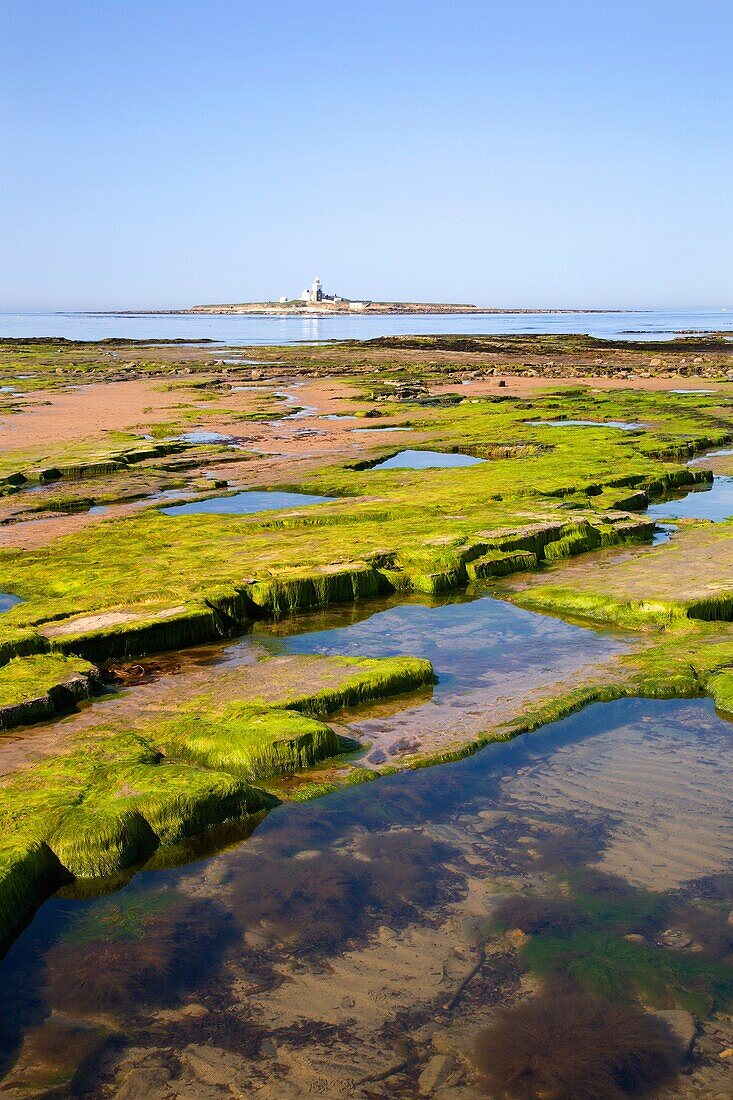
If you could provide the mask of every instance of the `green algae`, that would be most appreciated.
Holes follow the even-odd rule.
[[[726,716],[733,716],[733,670],[728,670],[713,675],[707,680],[706,687],[712,697],[717,710]]]
[[[117,730],[102,726],[90,730],[67,752],[42,761],[7,778],[0,789],[0,943],[7,939],[44,896],[72,877],[93,878],[113,875],[149,856],[155,849],[170,847],[215,825],[259,813],[275,804],[272,793],[250,782],[291,773],[350,749],[317,717],[343,707],[409,690],[434,680],[431,663],[417,658],[309,658],[309,663],[323,662],[344,673],[339,683],[310,693],[282,692],[278,706],[251,699],[220,703],[205,695],[180,707],[176,715],[147,720],[138,730]],[[374,775],[359,767],[343,781],[358,784]]]
[[[488,552],[479,558],[467,563],[467,571],[470,579],[480,579],[504,576],[517,572],[534,569],[537,567],[537,554],[530,550],[516,550],[510,551],[494,550]]]
[[[600,929],[578,930],[566,935],[533,936],[520,954],[528,969],[545,978],[562,975],[582,990],[614,1000],[637,1000],[663,1008],[678,1008],[707,1016],[714,1006],[727,1007],[733,998],[733,968],[722,964],[717,960],[680,953],[653,944],[634,942],[607,933]]]
[[[165,725],[155,736],[156,742],[171,756],[209,768],[218,768],[251,781],[301,770],[338,753],[340,744],[335,733],[324,723],[292,711],[235,703],[210,712],[205,716],[200,714],[183,717]]]
[[[59,656],[54,653],[34,656],[14,658],[0,669],[0,708],[16,704],[46,693],[51,689],[78,675],[88,675],[96,671],[93,665],[79,658]]]
[[[175,718],[148,727],[146,735],[169,757],[207,767],[220,768],[231,774],[253,781],[303,770],[344,752],[340,739],[320,718],[340,709],[404,693],[433,682],[434,674],[430,661],[416,658],[335,658],[329,658],[329,666],[335,669],[343,668],[351,672],[338,685],[305,694],[283,691],[278,706],[269,705],[255,697],[221,703],[212,695],[201,696],[180,708]],[[303,673],[306,677],[310,660],[304,662]],[[353,782],[352,768],[346,782]]]
[[[435,682],[435,676],[431,662],[423,658],[405,657],[371,658],[331,657],[330,662],[336,667],[343,667],[357,670],[336,688],[324,688],[314,693],[303,693],[284,698],[283,704],[290,709],[320,717],[343,708],[353,707],[382,698],[403,694]]]
[[[501,902],[491,921],[499,933],[518,929],[527,937],[518,950],[522,964],[536,976],[589,994],[623,1002],[636,1001],[659,1008],[678,1008],[706,1016],[715,1008],[727,1008],[733,1001],[733,968],[728,958],[717,957],[706,942],[698,943],[694,949],[678,950],[664,944],[665,929],[679,921],[685,927],[695,915],[667,895],[635,889],[623,881],[596,871],[584,870],[554,885],[556,892],[540,895],[518,895]]]
[[[88,697],[100,688],[98,670],[88,662],[76,657],[66,657],[54,654],[15,657],[0,668],[0,730],[48,718],[72,708],[77,700]]]

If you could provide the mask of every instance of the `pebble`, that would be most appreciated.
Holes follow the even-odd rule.
[[[421,1073],[418,1080],[418,1091],[420,1096],[430,1096],[447,1078],[454,1067],[454,1057],[449,1054],[437,1054],[430,1059]]]

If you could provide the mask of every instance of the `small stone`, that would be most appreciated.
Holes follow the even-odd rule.
[[[635,943],[646,943],[646,938],[642,934],[634,933],[630,933],[623,936],[623,938],[628,942]]]
[[[733,1047],[729,1047],[724,1050],[720,1052],[719,1057],[720,1059],[725,1060],[733,1058]]]
[[[452,1055],[438,1054],[430,1059],[421,1073],[418,1082],[419,1096],[430,1096],[447,1078],[453,1069],[454,1061]]]
[[[683,950],[689,948],[692,944],[692,939],[687,932],[682,929],[676,928],[671,928],[664,931],[660,937],[660,941],[667,947],[678,950]]]

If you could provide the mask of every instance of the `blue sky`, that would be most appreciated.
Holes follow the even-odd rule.
[[[731,143],[733,5],[726,0],[452,0],[339,0],[267,0],[0,0],[0,310],[161,307],[295,295],[317,273],[329,288],[354,297],[475,302],[489,306],[682,308],[733,305],[733,147]]]

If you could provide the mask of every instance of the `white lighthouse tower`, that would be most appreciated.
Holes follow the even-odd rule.
[[[322,285],[320,280],[317,276],[309,288],[304,289],[301,295],[301,300],[311,303],[321,302],[323,299]]]

